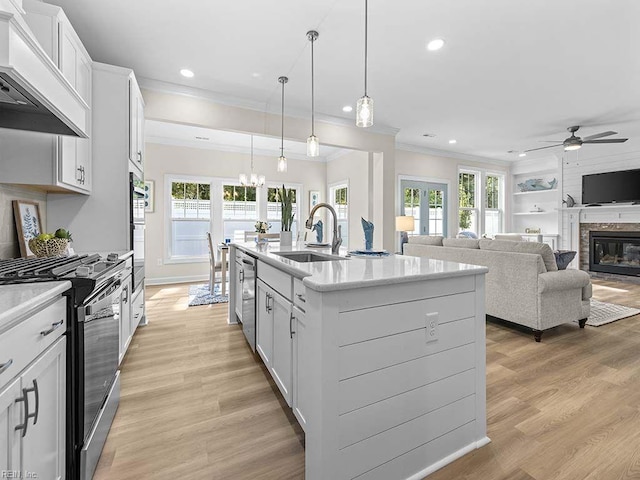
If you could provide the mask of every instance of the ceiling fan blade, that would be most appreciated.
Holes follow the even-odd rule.
[[[556,143],[558,144],[542,147],[526,150],[523,152],[530,152],[544,149],[551,148],[563,145],[563,143]]]
[[[618,143],[623,143],[627,141],[629,139],[623,138],[625,139],[618,139],[598,140],[589,140],[583,141],[583,144],[597,144]]]
[[[559,140],[557,141],[541,141],[539,142],[548,143],[562,143],[563,141],[564,140]]]
[[[583,141],[593,140],[596,139],[617,134],[619,132],[609,131],[605,131],[607,132],[603,132],[585,137],[584,136]]]

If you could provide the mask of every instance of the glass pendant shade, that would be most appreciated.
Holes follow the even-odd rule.
[[[358,100],[357,103],[356,126],[360,127],[369,127],[373,125],[373,100],[369,97],[365,95]]]
[[[258,184],[258,178],[257,174],[253,173],[251,173],[250,180],[251,185],[255,185],[254,186]]]
[[[245,185],[247,184],[247,178],[246,174],[240,174],[239,176],[239,180],[240,184],[244,186]]]
[[[277,171],[280,172],[287,172],[287,160],[285,156],[281,155],[278,159],[277,167]]]
[[[265,183],[266,179],[264,175],[259,175],[258,177],[257,186],[263,186]]]
[[[308,137],[307,142],[307,156],[311,157],[315,157],[319,156],[319,143],[318,138],[314,135],[313,134]]]

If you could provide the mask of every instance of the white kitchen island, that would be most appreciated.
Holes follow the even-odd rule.
[[[485,345],[484,267],[407,256],[337,259],[302,263],[284,258],[275,252],[303,250],[296,247],[281,248],[276,244],[269,245],[267,252],[258,251],[255,244],[232,244],[230,260],[230,324],[237,320],[234,307],[238,292],[242,293],[242,266],[233,261],[239,249],[257,259],[256,302],[256,349],[305,432],[306,460],[305,476],[306,480],[375,479],[420,479],[465,454],[488,443],[486,428]]]

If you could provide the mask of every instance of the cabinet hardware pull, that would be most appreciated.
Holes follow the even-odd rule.
[[[123,303],[128,303],[129,299],[129,290],[127,285],[123,290],[123,300],[122,298]]]
[[[270,301],[271,300],[273,300],[273,296],[268,293],[266,293],[266,310],[267,312],[271,312],[273,308],[273,306]]]
[[[306,303],[306,299],[304,294],[296,294],[296,295],[301,302]]]
[[[82,182],[82,167],[77,167],[77,171],[79,172],[79,176],[76,177],[77,182],[80,183]]]
[[[36,425],[38,420],[39,410],[39,390],[38,386],[37,381],[36,379],[33,379],[33,386],[31,389],[27,389],[27,391],[33,391],[35,394],[35,411],[33,414],[29,414],[28,413],[27,418],[34,418],[33,425]]]
[[[61,319],[60,321],[53,323],[50,329],[41,331],[40,333],[42,336],[46,336],[50,334],[60,327],[64,322],[64,319]]]
[[[0,374],[4,373],[13,363],[13,359],[9,359],[7,362],[1,365],[0,366]]]
[[[84,166],[80,167],[82,168],[82,183],[84,186],[85,182],[85,178],[86,178],[85,174],[85,170]]]
[[[142,151],[138,151],[137,153],[138,157],[138,162],[141,163],[142,163]]]
[[[240,270],[239,274],[240,276],[240,280],[239,278],[240,283],[243,283],[244,281],[244,270]]]
[[[28,405],[28,389],[22,388],[23,395],[15,400],[15,403],[24,402],[24,423],[16,426],[14,430],[22,430],[21,437],[25,437],[28,427],[28,421],[29,417],[28,410],[29,410]]]
[[[290,315],[290,338],[293,339],[293,334],[294,336],[295,332],[293,329],[293,321],[295,318],[294,314],[292,312]]]

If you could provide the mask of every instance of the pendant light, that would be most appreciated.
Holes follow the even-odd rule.
[[[368,0],[365,0],[365,35],[364,64],[365,65],[364,72],[364,96],[357,101],[356,126],[365,128],[373,125],[373,100],[367,94],[368,45]]]
[[[311,134],[307,140],[307,156],[311,157],[315,157],[319,156],[319,143],[318,139],[315,135],[314,128],[315,119],[314,112],[314,51],[313,46],[319,35],[317,31],[312,30],[307,32],[307,37],[311,44],[311,116]]]
[[[250,150],[251,162],[251,168],[250,172],[249,181],[247,181],[247,176],[244,172],[239,175],[239,181],[242,186],[260,187],[264,185],[266,180],[264,175],[257,175],[254,171],[253,145],[253,134],[250,137],[250,145],[251,151]]]
[[[288,81],[288,77],[284,76],[278,77],[278,82],[282,84],[281,119],[281,138],[280,157],[278,158],[277,169],[278,172],[287,172],[287,160],[284,154],[284,111],[285,89],[285,85]]]

